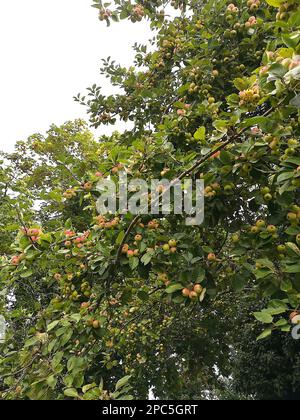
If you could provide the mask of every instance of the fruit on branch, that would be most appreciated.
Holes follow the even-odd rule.
[[[176,247],[177,245],[177,241],[174,239],[170,239],[168,243],[170,247]]]
[[[207,257],[207,260],[211,262],[216,261],[216,255],[213,253],[209,253]]]
[[[202,293],[203,289],[203,288],[200,284],[196,284],[194,287],[194,293],[195,291],[198,295]]]
[[[91,190],[93,186],[94,185],[90,182],[86,182],[83,186],[83,189],[87,191],[91,191]]]
[[[92,324],[92,327],[95,329],[99,329],[100,328],[100,324],[99,320],[94,320]]]
[[[268,225],[267,228],[267,232],[271,234],[275,234],[277,231],[277,227],[273,225]]]
[[[129,245],[128,244],[124,244],[122,248],[122,254],[127,254],[129,250]]]
[[[256,226],[260,229],[265,227],[266,226],[266,222],[263,220],[259,220],[256,222]]]

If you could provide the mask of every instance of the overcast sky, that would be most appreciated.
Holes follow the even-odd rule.
[[[133,63],[132,45],[136,42],[145,43],[151,35],[147,23],[132,24],[124,21],[107,28],[105,23],[98,21],[96,9],[90,7],[92,0],[1,0],[0,5],[0,37],[1,41],[0,88],[1,95],[0,108],[1,131],[0,138],[0,149],[7,151],[11,149],[16,141],[25,139],[33,133],[46,131],[52,123],[60,124],[70,119],[81,118],[87,119],[84,107],[73,101],[73,96],[80,92],[84,92],[85,88],[96,82],[103,86],[107,93],[110,83],[105,79],[100,79],[99,70],[101,59],[110,55],[118,62],[127,66]]]

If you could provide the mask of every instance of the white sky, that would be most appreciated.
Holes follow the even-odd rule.
[[[97,10],[91,7],[92,0],[1,0],[0,5],[0,37],[1,41],[0,54],[0,120],[1,124],[0,141],[0,150],[10,151],[16,141],[25,139],[33,133],[46,131],[52,123],[59,124],[79,117],[87,119],[85,108],[72,100],[74,95],[85,92],[85,88],[96,82],[104,87],[104,92],[109,92],[109,81],[100,77],[99,70],[102,58],[106,58],[110,55],[120,64],[128,66],[132,64],[134,53],[131,47],[135,42],[144,43],[152,36],[146,23],[133,24],[128,22],[113,23],[109,28],[97,19]]]

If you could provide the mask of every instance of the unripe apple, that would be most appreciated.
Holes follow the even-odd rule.
[[[264,187],[262,188],[261,189],[261,193],[262,195],[266,195],[266,194],[270,193],[270,188],[268,187]]]
[[[139,234],[135,236],[135,241],[137,242],[141,242],[143,238],[141,234],[140,236]]]
[[[292,212],[289,212],[287,216],[287,219],[291,222],[293,222],[297,220],[297,214]]]
[[[163,246],[163,250],[166,252],[170,250],[170,248],[169,244],[164,244]]]
[[[168,243],[170,247],[176,247],[177,245],[177,241],[175,239],[171,239]]]
[[[240,239],[240,236],[238,234],[234,234],[232,237],[232,241],[235,243],[238,243]]]
[[[275,234],[277,231],[277,227],[273,225],[268,225],[267,228],[267,232],[271,234]]]
[[[213,253],[209,253],[207,259],[209,261],[215,261],[216,259],[216,255]]]
[[[296,237],[296,242],[299,246],[300,244],[300,235],[299,233]]]
[[[261,228],[265,227],[266,224],[264,220],[259,220],[256,222],[256,226],[259,228]]]
[[[264,196],[264,200],[267,202],[268,202],[272,201],[273,197],[272,195],[268,193],[269,194],[265,194]]]
[[[139,256],[139,250],[137,249],[136,248],[133,252],[134,257],[135,256]]]
[[[280,254],[284,254],[286,251],[286,246],[284,245],[279,245],[277,246],[277,250]]]

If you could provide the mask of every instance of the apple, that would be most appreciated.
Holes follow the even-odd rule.
[[[264,195],[264,199],[266,202],[270,202],[273,198],[273,196],[269,193],[268,193]]]
[[[169,244],[164,244],[163,246],[163,250],[166,252],[170,250],[170,248]]]
[[[129,250],[129,245],[128,244],[124,244],[122,248],[122,254],[127,254]]]
[[[190,293],[190,290],[188,288],[184,288],[182,291],[182,295],[185,297],[189,297]]]
[[[170,247],[176,247],[177,245],[177,241],[175,239],[171,239],[168,243]]]
[[[92,324],[93,328],[95,329],[99,329],[100,325],[100,322],[98,320],[94,320]]]
[[[207,259],[209,261],[215,261],[216,259],[216,255],[213,253],[209,253]]]
[[[199,296],[198,295],[195,291],[191,291],[189,294],[190,299],[194,300],[195,299]]]
[[[194,287],[194,293],[195,291],[198,295],[202,293],[203,289],[201,285],[200,284],[196,284]]]
[[[263,196],[269,193],[270,193],[270,188],[268,187],[262,187],[260,191]]]
[[[268,225],[267,228],[267,232],[271,234],[275,234],[277,231],[277,227],[273,225]]]
[[[132,250],[128,250],[127,253],[127,257],[130,258],[134,257],[134,251]]]
[[[265,227],[266,224],[264,220],[259,220],[256,222],[256,226],[259,228],[261,228]]]
[[[290,314],[290,319],[291,323],[295,325],[300,324],[300,316],[299,312],[298,312],[295,311]]]
[[[293,222],[297,220],[297,214],[292,212],[289,212],[287,216],[287,219],[291,222]]]
[[[259,228],[256,226],[252,226],[251,229],[251,233],[253,234],[257,234],[259,232]]]
[[[280,254],[284,254],[286,251],[286,246],[284,245],[279,245],[277,246],[277,250]]]
[[[143,238],[141,234],[140,236],[139,234],[135,236],[135,241],[137,242],[141,242]]]
[[[238,243],[240,239],[240,236],[238,234],[234,234],[232,237],[232,241],[235,243]]]

